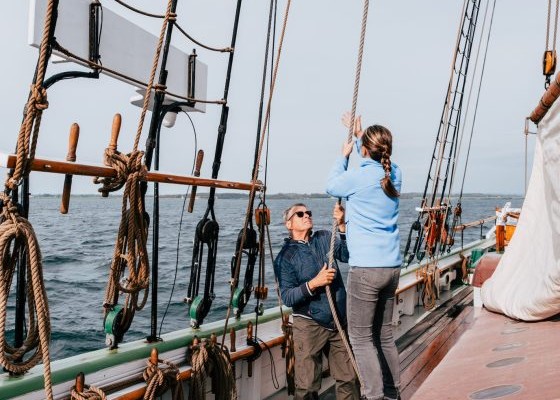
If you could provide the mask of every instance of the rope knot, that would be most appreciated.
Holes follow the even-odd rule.
[[[167,20],[169,21],[173,21],[173,22],[177,20],[177,14],[173,12],[168,12],[166,16]]]
[[[170,362],[159,359],[157,363],[153,363],[149,358],[146,362],[147,366],[143,373],[143,378],[147,384],[146,393],[144,397],[146,399],[153,399],[158,396],[160,396],[167,391],[170,387],[174,387],[178,382],[179,369],[176,365]],[[163,366],[159,367],[161,363]]]
[[[80,392],[74,387],[72,388],[71,395],[71,400],[106,400],[106,395],[102,390],[95,387],[91,386],[84,385],[84,390]]]
[[[49,104],[47,100],[47,92],[45,88],[41,86],[35,85],[31,85],[31,92],[30,103],[34,106],[36,110],[41,111],[47,109]]]

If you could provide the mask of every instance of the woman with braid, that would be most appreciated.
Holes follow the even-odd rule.
[[[360,159],[359,168],[348,170],[348,158],[354,147],[353,142],[343,144],[342,156],[337,159],[328,179],[327,194],[346,200],[346,230],[350,266],[347,281],[347,319],[349,336],[362,382],[362,400],[399,399],[400,373],[399,358],[392,331],[393,308],[400,275],[401,258],[399,232],[397,224],[399,212],[399,194],[401,187],[401,172],[398,166],[391,162],[392,136],[388,129],[379,125],[373,125],[364,130],[361,129],[361,119],[358,115],[354,123],[355,146]],[[347,112],[342,119],[344,126],[350,127],[350,116]]]

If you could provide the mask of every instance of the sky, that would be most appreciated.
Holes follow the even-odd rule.
[[[266,181],[269,193],[323,193],[332,163],[340,154],[347,132],[340,122],[341,113],[351,108],[363,1],[292,0],[272,107]],[[393,160],[403,171],[403,192],[423,191],[449,79],[449,73],[463,2],[458,0],[375,0],[370,3],[357,112],[362,115],[364,125],[383,124],[393,132]],[[523,194],[524,188],[525,154],[524,122],[544,91],[541,61],[545,43],[547,2],[543,0],[497,0],[464,192]],[[66,156],[69,126],[76,121],[81,129],[77,162],[100,164],[109,139],[112,116],[118,112],[124,116],[118,148],[124,152],[131,151],[141,109],[130,104],[129,99],[135,95],[134,87],[104,75],[100,80],[80,79],[58,83],[48,91],[49,107],[44,113],[37,149],[37,157],[63,160]],[[250,181],[254,151],[269,2],[262,0],[243,0],[229,96],[229,121],[219,178],[244,182]],[[4,100],[0,112],[3,127],[0,136],[0,153],[13,153],[29,86],[32,80],[38,51],[27,45],[28,1],[10,1],[0,15],[0,45]],[[178,21],[191,35],[204,43],[217,47],[229,46],[236,0],[178,1]],[[189,175],[195,153],[195,142],[192,128],[186,117],[179,115],[174,128],[163,128],[160,171]],[[188,52],[196,46],[199,60],[208,65],[208,99],[220,99],[223,95],[227,56],[200,48],[179,35],[174,35],[173,45]],[[208,105],[206,114],[192,113],[197,133],[197,143],[206,153],[201,176],[210,178],[220,114],[220,106]],[[62,192],[63,176],[33,172],[31,179],[31,193],[56,193]],[[159,33],[161,21],[134,15],[114,2],[105,0],[102,4],[154,33]],[[88,177],[74,177],[74,194],[96,193],[97,188]],[[167,1],[142,0],[132,2],[136,7],[162,14]],[[47,74],[81,68],[66,63],[49,65]],[[160,185],[162,193],[184,193],[185,186]],[[286,1],[280,0],[278,4],[278,25],[282,23]],[[532,161],[534,136],[529,136],[529,168]],[[143,146],[152,114],[148,114],[141,142]],[[479,21],[480,31],[487,2],[483,1]],[[264,180],[264,161],[260,178]]]

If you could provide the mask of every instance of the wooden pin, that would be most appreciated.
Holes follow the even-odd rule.
[[[112,125],[110,143],[109,141],[108,149],[112,152],[117,152],[117,147],[118,139],[120,132],[122,119],[120,114],[116,113],[114,117]],[[107,192],[102,192],[102,197],[108,197],[109,193]],[[109,166],[110,164],[109,159],[105,158],[104,163]]]
[[[204,155],[204,151],[203,150],[199,150],[197,154],[195,165],[194,175],[195,177],[199,177],[200,175],[200,171],[203,160]],[[197,186],[193,186],[192,185],[190,198],[187,210],[190,213],[192,213],[196,196],[197,188]]]
[[[85,378],[83,372],[81,372],[76,376],[75,383],[75,388],[76,392],[81,393],[83,393],[84,389]]]
[[[151,350],[150,359],[151,364],[156,365],[158,365],[159,362],[158,357],[158,350],[155,348],[154,348]]]
[[[217,343],[217,337],[215,333],[212,333],[210,339],[210,341],[212,345],[216,345]]]
[[[77,123],[73,123],[70,129],[68,151],[66,158],[66,161],[71,162],[76,162],[76,152],[79,136],[79,126]],[[73,174],[66,174],[65,176],[61,202],[60,209],[61,214],[67,214],[69,209],[69,205]]]
[[[231,328],[230,331],[230,351],[231,353],[236,352],[236,332],[234,328]]]

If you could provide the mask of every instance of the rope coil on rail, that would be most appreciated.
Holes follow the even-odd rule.
[[[206,380],[209,376],[212,380],[212,385],[215,400],[235,400],[238,398],[234,374],[229,353],[226,347],[218,345],[215,341],[215,336],[213,335],[212,340],[204,339],[200,343],[196,337],[191,348],[191,390],[189,393],[189,400],[202,400],[206,399],[205,386],[206,388]]]
[[[93,386],[84,385],[84,390],[80,392],[74,387],[72,388],[71,395],[71,400],[106,400],[106,396],[104,392],[100,389]]]
[[[159,359],[154,364],[149,358],[146,362],[147,366],[143,373],[143,378],[147,385],[146,391],[144,395],[144,399],[149,400],[153,400],[164,393],[169,389],[175,389],[179,382],[178,378],[179,370],[175,364],[171,362]],[[163,367],[159,365],[163,363]]]

